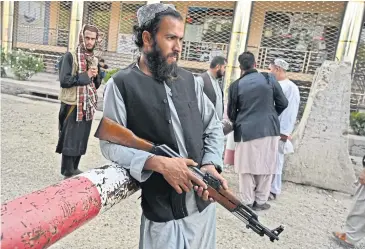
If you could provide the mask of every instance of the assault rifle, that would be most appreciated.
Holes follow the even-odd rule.
[[[271,241],[279,240],[279,235],[284,229],[283,225],[271,230],[259,223],[257,214],[253,212],[250,208],[239,201],[230,191],[223,189],[220,181],[208,173],[204,173],[196,167],[189,167],[197,177],[201,179],[208,185],[209,197],[213,199],[246,224],[247,228],[252,230],[261,236],[267,235]],[[166,145],[159,145],[157,146],[136,136],[133,132],[109,118],[103,117],[100,122],[95,135],[97,138],[128,147],[145,151],[161,156],[172,157],[182,157]]]

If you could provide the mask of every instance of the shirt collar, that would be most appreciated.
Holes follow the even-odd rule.
[[[214,80],[217,81],[217,78],[213,75],[212,74],[209,70],[207,72],[210,77]]]

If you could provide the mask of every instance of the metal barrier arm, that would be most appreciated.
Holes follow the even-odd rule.
[[[4,249],[16,248],[21,249],[30,248],[34,249],[47,248],[60,239],[72,232],[98,215],[106,211],[119,202],[139,190],[137,183],[131,178],[126,170],[115,164],[111,163],[101,167],[62,181],[58,183],[2,204],[1,209],[1,248]]]

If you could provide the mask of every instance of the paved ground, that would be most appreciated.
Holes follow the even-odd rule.
[[[57,98],[59,93],[60,85],[57,74],[40,73],[35,75],[27,81],[22,81],[11,78],[1,78],[1,92],[9,94],[26,94],[31,95],[34,93],[39,93],[43,95],[48,95],[48,98],[53,98],[54,102],[58,102]],[[104,88],[104,83],[98,88],[98,96],[100,101],[98,103],[97,109],[101,111],[102,109],[102,103]]]
[[[276,201],[272,203],[272,209],[258,213],[262,223],[271,228],[280,224],[284,225],[286,229],[282,235],[280,242],[272,244],[265,238],[261,238],[251,231],[244,228],[244,225],[233,216],[222,208],[218,208],[217,249],[302,249],[340,249],[328,239],[331,231],[341,228],[351,203],[351,197],[342,194],[320,190],[315,188],[285,183],[282,197]],[[31,100],[3,94],[1,101],[1,160],[1,191],[2,203],[16,197],[47,186],[62,179],[59,173],[60,169],[60,156],[54,152],[57,141],[57,124],[58,104]],[[62,248],[121,249],[138,248],[140,207],[139,193],[136,194],[95,219],[57,243],[50,248]],[[87,153],[81,160],[80,168],[84,170],[93,168],[101,165],[105,162],[100,153],[97,140],[91,136]],[[230,169],[226,168],[224,174],[233,189],[237,189],[237,179]],[[93,134],[102,113],[98,112],[92,130]],[[361,244],[358,248],[365,248],[365,244]]]

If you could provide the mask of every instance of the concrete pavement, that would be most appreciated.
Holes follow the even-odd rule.
[[[270,210],[258,213],[261,222],[270,228],[282,224],[286,227],[280,241],[273,243],[246,229],[244,224],[231,214],[218,205],[217,210],[217,249],[301,249],[305,248],[324,249],[340,249],[329,238],[331,231],[339,230],[345,219],[352,201],[350,196],[285,182],[283,188],[283,193],[277,200],[273,202]],[[4,94],[1,99],[1,128],[2,132],[1,143],[1,196],[3,202],[59,182],[63,178],[60,174],[60,155],[55,152],[58,136],[58,115],[59,105],[42,101],[37,101]],[[141,213],[140,202],[140,193],[137,193],[96,218],[58,242],[50,248],[55,249],[121,249],[133,249],[138,248],[140,217]],[[86,155],[81,158],[80,169],[85,170],[101,166],[106,160],[101,153],[98,140],[91,135]],[[235,194],[238,189],[238,182],[237,175],[233,172],[227,172],[227,166],[223,174]],[[94,134],[102,113],[98,111],[90,133]],[[358,248],[365,248],[363,242]]]
[[[58,80],[58,74],[40,73],[35,75],[27,81],[22,81],[11,78],[1,78],[1,92],[14,95],[19,95],[35,99],[51,100],[51,102],[60,102],[57,100],[59,93],[60,87],[60,83]],[[98,90],[98,98],[99,96],[98,105],[98,110],[102,110],[103,97],[104,87],[103,83]]]

